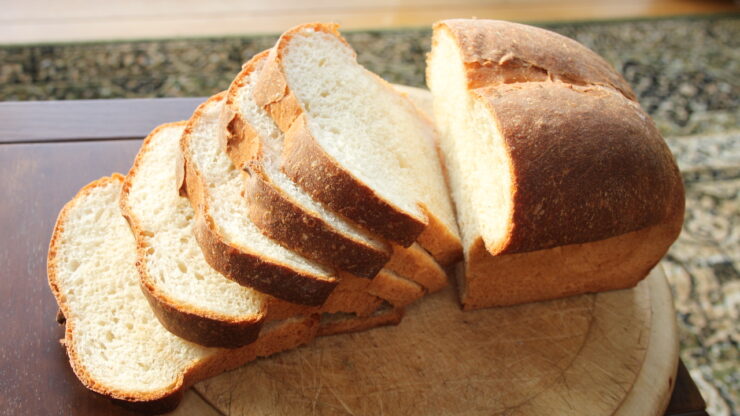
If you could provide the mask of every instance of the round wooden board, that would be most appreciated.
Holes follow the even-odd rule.
[[[222,413],[229,415],[418,415],[441,414],[530,415],[580,414],[589,415],[656,415],[663,412],[670,394],[677,361],[677,341],[671,296],[662,271],[657,268],[634,289],[579,296],[512,307],[462,312],[452,288],[427,297],[410,307],[403,322],[395,327],[380,328],[361,333],[320,338],[308,346],[259,361],[199,384],[195,388]]]

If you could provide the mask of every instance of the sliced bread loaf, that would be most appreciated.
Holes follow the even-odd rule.
[[[155,316],[140,288],[140,281],[137,269],[137,243],[118,206],[123,179],[119,174],[96,181],[85,187],[61,211],[51,239],[48,261],[48,279],[53,293],[66,320],[65,338],[62,342],[67,351],[73,371],[86,387],[137,409],[160,413],[174,409],[188,386],[202,379],[236,367],[254,359],[298,346],[311,340],[318,329],[317,317],[303,316],[267,325],[254,343],[237,349],[206,348],[183,340],[164,328]],[[224,297],[235,295],[234,290],[226,290],[221,297],[223,303],[234,302]],[[166,126],[159,130],[165,134],[168,129],[181,130],[182,126]],[[189,255],[184,251],[181,258],[186,261]]]
[[[507,22],[480,20],[449,20],[435,25],[427,78],[434,97],[435,114],[441,133],[441,142],[463,238],[466,262],[459,277],[462,303],[469,308],[520,303],[589,292],[630,287],[646,276],[680,232],[684,209],[684,194],[681,178],[672,155],[649,116],[640,109],[628,84],[601,57],[574,41],[545,30]]]
[[[206,259],[213,268],[240,284],[252,287],[262,292],[290,302],[314,306],[323,304],[338,282],[332,271],[282,246],[262,233],[250,218],[254,217],[251,205],[242,197],[243,181],[241,170],[235,168],[226,154],[219,145],[223,131],[221,116],[225,94],[221,93],[211,98],[199,106],[189,121],[182,138],[181,146],[185,162],[185,185],[188,196],[195,210],[194,231]]]
[[[307,257],[361,277],[374,277],[389,259],[391,250],[388,244],[341,218],[315,201],[284,174],[279,168],[279,158],[284,136],[267,113],[255,103],[252,94],[255,80],[263,65],[267,55],[266,51],[249,60],[231,84],[224,108],[224,117],[227,122],[227,138],[225,148],[236,167],[248,169],[245,192],[250,208],[250,217],[263,232],[283,245]]]
[[[254,87],[254,98],[257,104],[268,112],[285,136],[282,148],[281,169],[295,182],[312,196],[335,212],[382,236],[403,246],[409,246],[426,230],[429,236],[425,239],[438,247],[425,247],[431,252],[460,252],[460,243],[453,213],[435,144],[435,130],[408,99],[382,80],[357,64],[354,52],[336,30],[336,25],[312,24],[297,27],[285,33],[268,55]]]
[[[195,224],[193,210],[188,200],[179,194],[176,177],[180,139],[185,127],[185,123],[172,123],[158,127],[145,140],[122,188],[121,211],[128,221],[137,241],[138,265],[142,288],[157,316],[165,327],[177,335],[202,345],[232,347],[246,344],[256,339],[266,312],[266,298],[260,292],[241,286],[225,278],[208,265],[193,235]]]

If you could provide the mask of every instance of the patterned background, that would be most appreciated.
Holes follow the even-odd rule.
[[[683,233],[662,263],[674,292],[681,339],[681,355],[708,403],[711,415],[740,415],[740,329],[740,133],[740,16],[736,16],[542,25],[577,40],[594,49],[620,70],[634,87],[644,108],[653,116],[677,158],[686,184],[687,210]],[[257,37],[0,47],[0,100],[17,100],[141,97],[207,96],[226,88],[244,61],[273,44],[275,36]],[[346,33],[348,40],[359,52],[359,61],[391,82],[417,86],[424,86],[424,56],[429,48],[429,29]]]

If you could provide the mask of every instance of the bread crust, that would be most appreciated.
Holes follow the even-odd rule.
[[[513,183],[513,208],[507,238],[496,244],[486,241],[488,251],[493,254],[519,253],[600,240],[659,224],[683,209],[684,193],[681,177],[670,151],[651,119],[634,103],[612,89],[595,86],[583,87],[554,82],[528,82],[474,90],[473,95],[486,105],[501,134],[508,155]]]
[[[208,191],[204,179],[190,159],[189,142],[195,121],[201,116],[204,110],[211,102],[223,100],[226,95],[222,93],[212,97],[198,107],[188,123],[183,134],[181,144],[185,161],[185,184],[187,195],[195,211],[194,234],[208,263],[221,274],[242,285],[254,288],[259,291],[290,302],[313,306],[322,305],[339,282],[334,276],[327,277],[296,270],[273,259],[266,259],[244,247],[240,247],[228,242],[218,231],[218,227],[208,212]]]
[[[285,143],[282,158],[282,168],[289,177],[317,200],[325,204],[334,211],[385,238],[407,247],[415,241],[427,224],[426,218],[419,218],[385,201],[363,182],[354,176],[322,149],[308,128],[303,107],[288,84],[282,69],[282,58],[284,51],[292,37],[307,29],[327,33],[346,43],[337,30],[337,25],[317,24],[300,25],[284,33],[267,56],[263,69],[255,84],[254,97],[257,104],[264,108],[285,134]]]
[[[396,325],[400,323],[404,315],[404,308],[394,308],[385,306],[381,308],[374,314],[370,316],[360,317],[350,315],[343,319],[337,319],[343,316],[322,315],[318,331],[317,336],[327,336],[339,334],[363,331],[381,326],[392,325]]]
[[[424,206],[421,207],[427,215],[428,221],[428,225],[419,236],[416,242],[433,256],[441,265],[446,266],[457,262],[463,258],[463,252],[462,243],[459,235],[455,233],[441,221],[428,209]],[[406,248],[414,247],[412,245]]]
[[[373,279],[367,291],[383,299],[396,308],[402,308],[421,298],[426,294],[426,290],[419,284],[415,282],[401,277],[389,270],[384,269]]]
[[[250,204],[250,218],[265,234],[291,249],[306,257],[361,277],[373,278],[389,260],[391,250],[388,244],[380,242],[380,249],[341,233],[319,216],[305,210],[273,184],[269,176],[265,174],[259,160],[254,160],[248,166],[248,173],[245,188],[245,196]]]
[[[256,316],[252,319],[233,319],[227,320],[222,317],[215,319],[188,310],[187,306],[181,306],[175,301],[166,302],[154,295],[157,289],[152,287],[145,287],[149,282],[141,282],[142,291],[152,310],[162,325],[169,331],[182,338],[200,345],[208,347],[235,348],[249,344],[257,340],[264,321],[264,316]]]
[[[410,246],[422,232],[427,224],[402,211],[398,210],[377,195],[374,190],[357,179],[323,150],[311,133],[306,124],[306,115],[304,114],[297,118],[285,133],[285,140],[282,157],[282,169],[291,179],[314,198],[342,216],[389,240],[406,247]]]
[[[82,198],[98,187],[105,186],[112,182],[124,183],[125,179],[122,175],[114,173],[111,177],[104,177],[92,182],[81,189],[73,199],[66,204],[59,214],[50,242],[47,265],[48,283],[64,318],[65,332],[61,345],[66,349],[72,369],[84,386],[94,392],[109,398],[118,404],[138,411],[150,413],[162,413],[170,411],[177,407],[186,389],[193,384],[209,376],[238,367],[256,358],[269,355],[307,343],[315,337],[318,329],[318,316],[309,316],[291,320],[254,343],[234,349],[222,349],[219,354],[191,364],[184,368],[173,385],[166,389],[148,391],[128,391],[109,386],[93,377],[78,355],[75,334],[76,315],[71,310],[59,286],[57,275],[57,252],[69,213]]]
[[[185,122],[163,124],[154,129],[144,141],[132,167],[123,183],[119,201],[121,212],[131,228],[137,243],[137,268],[139,272],[141,286],[155,314],[164,327],[180,337],[201,345],[229,347],[234,349],[240,341],[244,345],[254,341],[257,337],[262,326],[266,312],[264,308],[257,314],[237,318],[221,314],[208,310],[201,310],[190,305],[184,304],[173,299],[157,287],[147,270],[146,252],[148,248],[142,237],[145,233],[136,217],[131,210],[128,200],[128,194],[133,180],[138,170],[142,155],[148,150],[148,146],[152,139],[163,129],[178,126],[183,126]]]
[[[226,131],[225,149],[235,166],[245,169],[249,174],[246,178],[245,197],[250,201],[250,218],[266,235],[299,254],[316,261],[359,276],[371,278],[377,273],[389,259],[391,250],[385,242],[378,240],[375,246],[342,233],[319,216],[305,209],[279,188],[263,170],[266,156],[262,141],[267,139],[260,137],[242,112],[237,102],[239,90],[244,87],[246,81],[261,65],[269,52],[269,50],[256,55],[246,63],[229,88],[224,106],[224,115]]]
[[[221,145],[237,168],[241,169],[252,160],[256,159],[263,152],[260,138],[250,123],[243,115],[237,102],[239,91],[244,87],[248,77],[263,63],[270,51],[266,50],[255,55],[243,65],[241,70],[231,83],[227,91],[222,112],[222,120],[225,130]]]
[[[598,85],[615,89],[630,100],[636,100],[636,96],[627,82],[600,56],[576,41],[550,31],[526,25],[503,21],[468,19],[453,19],[437,22],[434,26],[434,30],[445,30],[461,45],[460,52],[465,68],[468,81],[468,89],[524,82],[559,81],[574,85]]]
[[[551,299],[579,294],[631,288],[641,281],[660,260],[680,233],[683,221],[684,210],[680,209],[662,223],[602,240],[561,246],[542,250],[498,256],[491,256],[480,238],[475,241],[468,255],[468,260],[459,266],[457,276],[461,302],[464,310],[469,310],[497,306],[504,306]]]
[[[343,273],[340,277],[340,283],[322,306],[312,307],[286,302],[275,298],[271,298],[268,305],[268,321],[281,320],[286,319],[292,316],[331,313],[338,313],[353,314],[360,317],[368,316],[377,310],[385,300],[368,292],[371,280]]]
[[[446,273],[443,269],[428,252],[417,243],[407,248],[402,247],[397,245],[393,245],[393,254],[390,261],[386,265],[387,269],[407,279],[417,283],[424,287],[428,293],[435,293],[448,285],[448,278]]]

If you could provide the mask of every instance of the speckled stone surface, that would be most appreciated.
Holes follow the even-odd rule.
[[[673,291],[678,318],[682,357],[707,402],[709,415],[737,415],[740,410],[740,355],[738,351],[740,338],[740,130],[729,133],[668,138],[668,143],[677,159],[686,187],[686,217],[682,233],[662,263]]]
[[[674,292],[681,338],[681,355],[708,403],[710,415],[740,415],[740,239],[740,15],[719,17],[542,25],[588,45],[619,69],[633,86],[644,108],[653,116],[677,158],[686,184],[687,212],[683,233],[662,263]],[[0,100],[19,100],[144,97],[208,96],[226,88],[242,63],[257,52],[269,48],[277,37],[259,37],[14,47],[0,47]],[[429,29],[345,33],[350,43],[358,50],[360,63],[392,82],[416,86],[424,86],[424,56],[430,46]]]

